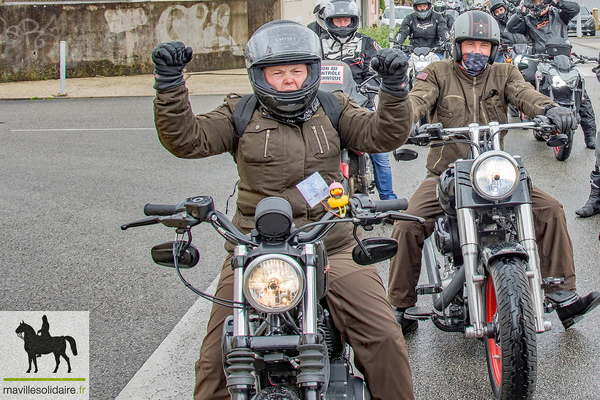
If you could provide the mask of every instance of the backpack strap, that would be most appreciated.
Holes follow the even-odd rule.
[[[329,118],[334,128],[337,130],[339,129],[339,121],[343,110],[341,105],[339,101],[336,96],[332,93],[319,90],[317,94],[317,97],[326,114]]]
[[[240,139],[243,135],[247,126],[250,121],[258,103],[257,97],[253,94],[251,95],[244,95],[237,104],[233,113],[232,119],[234,127],[233,138],[233,148],[232,153],[235,161],[235,156]],[[339,120],[343,110],[339,101],[333,93],[318,90],[317,96],[326,114],[329,118],[334,128],[338,131],[339,125]]]
[[[257,97],[253,94],[249,95],[244,95],[235,107],[232,118],[234,126],[233,139],[233,149],[232,153],[235,161],[235,156],[240,138],[243,136],[246,128],[250,121],[258,103]]]

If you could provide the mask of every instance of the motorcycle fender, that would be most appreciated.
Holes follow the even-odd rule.
[[[526,262],[529,260],[529,255],[525,248],[518,243],[510,242],[497,242],[492,245],[482,249],[481,255],[485,266],[488,267],[493,260],[499,257],[510,255],[511,256],[515,256],[520,258]]]

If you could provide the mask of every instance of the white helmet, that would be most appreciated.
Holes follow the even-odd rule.
[[[317,0],[313,12],[315,19],[317,23],[322,29],[326,31],[327,29],[324,16],[324,13],[326,6],[330,1],[331,0]]]

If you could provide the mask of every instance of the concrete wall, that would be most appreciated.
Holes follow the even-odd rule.
[[[151,51],[158,43],[170,41],[181,41],[193,48],[195,57],[186,70],[195,71],[244,67],[243,50],[248,38],[260,25],[279,17],[278,0],[231,0],[223,1],[147,2],[123,3],[6,5],[0,6],[0,82],[59,78],[59,41],[66,41],[66,55],[67,77],[108,76],[147,73],[152,73]]]

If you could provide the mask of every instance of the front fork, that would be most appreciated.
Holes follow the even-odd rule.
[[[324,370],[326,353],[317,333],[317,315],[316,258],[315,245],[307,244],[304,251],[306,278],[306,290],[303,302],[303,329],[301,343],[298,347],[298,374],[296,380],[300,388],[302,400],[318,400],[320,389],[325,382],[325,374]],[[248,317],[248,311],[244,308],[233,308],[233,334],[231,346],[232,350],[227,355],[227,362],[229,366],[227,370],[227,386],[233,400],[248,400],[251,392],[255,387],[254,368],[255,354],[250,347]],[[232,266],[234,273],[234,281],[233,300],[238,304],[244,303],[243,285],[244,263],[247,252],[246,246],[236,246],[232,260]]]
[[[475,210],[467,208],[458,209],[459,234],[465,271],[465,284],[467,292],[469,312],[471,325],[465,329],[466,336],[481,338],[488,334],[483,291],[482,287],[485,281],[485,275],[481,275],[478,267],[479,261],[478,235],[476,226]],[[539,259],[535,237],[531,204],[523,204],[516,207],[516,216],[518,223],[517,227],[519,242],[526,250],[529,255],[529,260],[526,266],[526,273],[532,297],[536,329],[538,333],[551,329],[550,321],[544,321],[544,312],[542,282]]]

